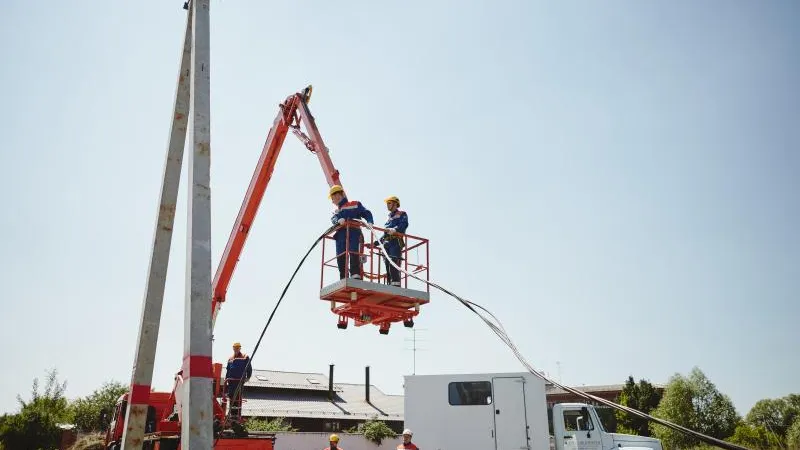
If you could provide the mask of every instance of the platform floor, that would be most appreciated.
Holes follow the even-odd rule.
[[[375,283],[357,279],[347,278],[335,282],[322,288],[320,298],[327,301],[331,300],[348,303],[352,302],[350,292],[357,292],[357,301],[362,302],[404,308],[410,308],[418,304],[426,304],[431,300],[428,292],[388,285],[381,283]]]

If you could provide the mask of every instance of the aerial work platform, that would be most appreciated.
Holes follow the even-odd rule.
[[[381,334],[387,334],[392,323],[401,322],[407,327],[414,327],[414,318],[420,313],[420,306],[430,302],[429,285],[400,271],[400,286],[387,284],[388,269],[381,248],[372,244],[380,238],[386,230],[376,226],[371,230],[359,222],[348,221],[325,236],[323,243],[320,291],[320,299],[331,302],[331,311],[339,317],[337,326],[341,329],[346,329],[351,318],[357,326],[372,324],[377,325]],[[428,259],[429,255],[428,240],[416,236],[397,233],[404,243],[401,253],[400,267],[405,271],[413,274],[423,280],[429,280]],[[361,229],[364,242],[359,242],[359,252],[350,252],[336,253],[334,236],[338,230],[345,227]],[[340,257],[346,269],[351,268],[351,258],[360,258],[362,271],[358,279],[348,273],[346,278],[341,279],[338,266]]]

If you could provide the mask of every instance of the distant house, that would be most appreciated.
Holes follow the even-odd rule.
[[[398,433],[403,431],[403,395],[387,395],[371,384],[333,383],[329,377],[319,373],[286,372],[266,370],[254,370],[249,382],[245,384],[243,396],[242,415],[246,418],[283,418],[299,431],[308,432],[329,432],[342,431],[374,418],[381,420]]]
[[[546,386],[546,396],[548,407],[552,407],[555,403],[564,403],[577,402],[591,404],[596,406],[600,406],[598,402],[587,400],[548,383]],[[590,394],[607,400],[616,402],[625,385],[623,384],[614,384],[612,385],[573,386],[573,388],[579,391]],[[664,387],[663,385],[654,384],[653,387],[658,391],[663,393]]]

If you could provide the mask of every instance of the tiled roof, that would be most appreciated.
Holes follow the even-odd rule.
[[[387,395],[372,384],[370,388],[370,404],[365,401],[365,385],[341,383],[335,384],[334,401],[329,401],[327,396],[316,393],[307,393],[258,388],[270,388],[299,389],[317,391],[328,391],[328,378],[320,374],[306,374],[268,371],[259,370],[255,372],[246,386],[251,387],[245,395],[242,416],[323,418],[342,419],[368,419],[376,416],[383,420],[403,421],[403,395]],[[306,387],[302,381],[309,375],[319,380],[322,389]],[[259,374],[268,381],[256,379]]]

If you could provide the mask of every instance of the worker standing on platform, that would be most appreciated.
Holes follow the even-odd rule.
[[[241,421],[241,415],[242,393],[245,383],[249,380],[252,375],[252,369],[249,356],[241,352],[241,345],[238,341],[233,344],[233,355],[229,358],[226,369],[225,382],[227,395],[229,399],[230,409],[229,408],[231,420]]]
[[[410,429],[406,429],[403,431],[402,438],[403,442],[396,447],[397,450],[420,450],[417,446],[411,442],[413,435],[412,431]]]
[[[401,234],[405,233],[408,226],[408,217],[406,212],[400,210],[400,201],[398,197],[394,196],[390,196],[384,200],[389,211],[389,215],[384,227],[387,230],[381,240],[388,255],[384,255],[384,261],[386,262],[389,284],[395,286],[400,286],[400,282],[401,278],[400,271],[389,262],[389,257],[398,266],[400,266],[402,250],[405,244]]]
[[[329,438],[329,446],[324,450],[345,450],[338,446],[339,440],[339,436],[335,434],[331,434]]]
[[[338,229],[334,235],[336,244],[337,262],[341,280],[347,277],[347,262],[349,258],[349,274],[351,278],[362,279],[362,267],[360,255],[363,244],[363,235],[359,226],[345,226]],[[357,201],[349,201],[342,187],[334,184],[329,191],[329,197],[337,209],[331,220],[334,225],[344,225],[347,220],[365,219],[368,223],[373,224],[373,217],[370,211]]]

